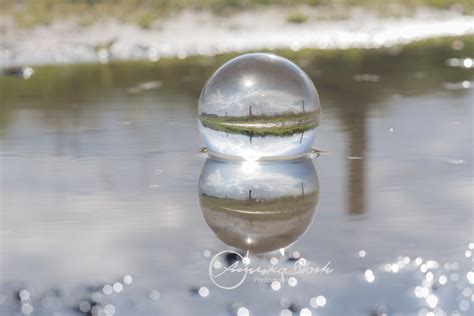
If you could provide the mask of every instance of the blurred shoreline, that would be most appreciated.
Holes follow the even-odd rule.
[[[381,17],[373,11],[364,10],[356,12],[346,19],[340,20],[329,20],[313,19],[300,23],[292,23],[286,20],[289,11],[280,8],[236,13],[232,16],[220,17],[208,12],[184,11],[170,18],[161,20],[148,29],[141,28],[137,25],[111,20],[102,20],[90,26],[80,26],[72,20],[53,23],[49,25],[25,29],[16,27],[14,23],[3,22],[3,33],[0,48],[0,63],[2,67],[21,65],[70,64],[89,62],[107,62],[113,60],[145,60],[156,61],[164,57],[177,57],[181,59],[197,55],[211,56],[224,53],[259,50],[288,49],[295,51],[306,48],[323,49],[374,48],[405,44],[413,41],[436,37],[474,34],[474,17],[463,15],[454,11],[444,11],[429,9],[418,10],[412,17]]]

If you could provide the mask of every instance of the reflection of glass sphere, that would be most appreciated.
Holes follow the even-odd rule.
[[[315,139],[315,128],[319,125],[320,115],[320,106],[318,94],[313,83],[303,70],[289,60],[272,54],[256,53],[243,55],[229,61],[218,69],[208,81],[202,90],[199,102],[199,125],[201,134],[210,152],[227,155],[243,157],[248,160],[255,160],[261,157],[268,157],[296,155],[308,152]]]
[[[245,162],[241,163],[208,159],[201,173],[199,181],[199,198],[202,212],[207,223],[217,236],[221,240],[228,245],[242,250],[257,253],[268,252],[284,248],[295,242],[309,227],[314,217],[319,197],[319,184],[316,171],[311,160],[307,159],[295,161],[281,161],[258,164],[254,162]]]

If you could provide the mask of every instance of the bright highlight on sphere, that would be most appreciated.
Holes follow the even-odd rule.
[[[271,157],[299,155],[309,151],[316,136],[316,129],[320,121],[320,105],[318,93],[312,81],[304,71],[292,62],[284,58],[272,54],[260,53],[252,53],[239,56],[227,62],[216,71],[207,82],[202,91],[199,102],[199,126],[202,137],[211,153],[242,157],[247,160],[254,161],[262,157]]]

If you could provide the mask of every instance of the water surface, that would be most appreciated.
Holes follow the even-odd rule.
[[[198,180],[207,158],[199,152],[203,144],[198,133],[197,101],[204,82],[230,55],[209,58],[197,57],[181,60],[37,67],[30,80],[0,77],[1,256],[0,312],[3,316],[21,314],[22,305],[31,304],[34,315],[76,315],[83,300],[117,315],[232,315],[244,306],[253,315],[278,315],[282,310],[323,315],[370,315],[377,314],[414,315],[430,311],[469,314],[473,300],[467,273],[472,270],[469,243],[473,241],[473,127],[474,71],[461,63],[474,51],[472,38],[434,40],[402,47],[366,50],[278,52],[301,66],[315,82],[321,100],[322,114],[314,147],[325,152],[312,161],[319,179],[319,205],[313,222],[299,240],[281,252],[250,256],[253,263],[268,264],[273,257],[287,267],[294,264],[295,250],[308,261],[323,265],[331,261],[332,274],[297,275],[297,284],[283,284],[277,292],[267,283],[259,284],[250,276],[239,288],[230,291],[217,288],[209,278],[208,268],[212,255],[231,247],[223,243],[207,224],[199,205]],[[438,300],[415,296],[415,287],[426,287]],[[310,306],[311,298],[323,295],[327,304],[317,308]],[[31,297],[21,301],[18,297],[20,290],[27,290]],[[454,40],[463,41],[463,49],[452,49]],[[122,284],[112,294],[106,285]],[[122,277],[131,275],[134,281],[127,285]],[[460,58],[460,67],[453,65],[452,58]]]

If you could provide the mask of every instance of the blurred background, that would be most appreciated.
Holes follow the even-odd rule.
[[[52,0],[20,1],[1,0],[0,29],[2,35],[1,62],[5,65],[29,63],[41,64],[101,61],[105,62],[112,59],[147,59],[155,61],[162,57],[178,57],[182,59],[194,55],[211,56],[228,52],[283,48],[291,49],[295,51],[305,48],[342,48],[357,47],[370,48],[398,44],[433,37],[472,34],[473,1],[435,0],[359,1],[340,0],[336,1],[313,0],[279,1],[255,0],[240,1],[230,0],[185,0],[171,1],[157,0],[133,1],[85,0],[56,1]]]
[[[0,315],[471,315],[474,302],[472,257],[473,245],[473,166],[474,34],[472,1],[403,0],[397,1],[68,1],[51,0],[21,1],[0,0]],[[213,285],[208,272],[211,256],[233,247],[224,243],[208,224],[200,204],[199,177],[220,175],[207,170],[197,123],[197,102],[204,83],[220,65],[243,52],[272,52],[292,60],[309,75],[317,87],[323,109],[314,147],[322,153],[304,168],[318,188],[314,218],[296,242],[280,251],[250,256],[253,264],[264,266],[274,262],[289,268],[302,258],[318,266],[330,261],[334,272],[326,275],[299,275],[290,280],[260,284],[250,277],[237,290],[224,290]],[[286,179],[302,180],[302,174],[282,166],[273,178],[277,187],[252,192],[253,197],[270,196],[285,190]],[[247,178],[249,170],[236,168],[236,179]],[[272,228],[264,220],[258,224]]]

